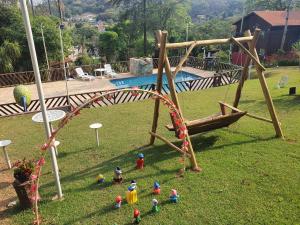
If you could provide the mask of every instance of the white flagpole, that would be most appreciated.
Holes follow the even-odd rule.
[[[48,117],[47,117],[45,101],[42,86],[40,74],[37,57],[33,38],[31,26],[27,7],[26,0],[19,0],[24,22],[27,38],[29,48],[34,72],[37,89],[40,103],[41,107],[41,111],[43,116],[44,124],[45,129],[47,138],[49,138],[51,135]],[[52,146],[50,152],[51,152],[52,168],[54,173],[55,181],[57,189],[57,196],[60,200],[63,196],[60,181],[59,175],[59,171],[56,157],[55,152],[55,150]]]

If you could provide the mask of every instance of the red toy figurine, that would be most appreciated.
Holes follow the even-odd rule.
[[[138,156],[138,160],[136,162],[136,168],[139,169],[143,169],[144,167],[144,154],[143,153],[139,153]]]
[[[116,202],[115,207],[117,209],[119,209],[121,207],[122,199],[122,197],[121,196],[117,196],[115,200],[115,204]]]
[[[141,222],[140,211],[138,209],[134,209],[134,217],[133,224],[139,224]]]

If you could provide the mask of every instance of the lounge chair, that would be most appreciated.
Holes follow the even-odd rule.
[[[76,67],[75,71],[78,78],[84,80],[88,80],[90,81],[95,79],[95,77],[90,75],[89,76],[87,72],[86,74],[82,69],[81,67],[77,68]]]
[[[112,78],[115,78],[117,76],[117,72],[116,74],[115,72],[112,68],[110,64],[106,64],[104,65],[105,73],[105,74]]]

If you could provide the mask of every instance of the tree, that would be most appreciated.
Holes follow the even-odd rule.
[[[130,44],[134,46],[133,52],[140,56],[141,50],[141,43],[143,43],[142,47],[143,51],[143,56],[149,55],[153,53],[154,45],[154,33],[159,29],[168,31],[170,39],[173,37],[180,37],[185,36],[186,19],[190,19],[188,12],[189,10],[190,2],[181,0],[147,0],[146,11],[144,11],[145,7],[143,0],[130,1],[120,0],[110,0],[115,2],[116,5],[123,6],[119,7],[121,11],[118,25],[124,21],[129,21],[127,29],[129,31],[128,36],[129,36]],[[146,27],[144,26],[146,21]],[[143,36],[143,39],[140,37]]]
[[[97,44],[97,40],[99,35],[99,32],[96,27],[86,24],[81,23],[77,23],[76,22],[75,27],[73,30],[73,36],[74,44],[82,46],[87,52],[93,52]]]
[[[144,46],[144,54],[146,57],[147,51],[147,13],[147,0],[129,0],[131,1],[125,0],[111,0],[112,4],[115,5],[119,6],[122,4],[123,4],[128,7],[129,12],[130,11],[133,11],[134,14],[136,14],[136,11],[134,11],[138,8],[142,8],[143,27],[143,34],[144,40],[143,38],[144,43],[143,48]],[[143,5],[142,6],[142,7],[139,6]]]
[[[11,42],[6,40],[0,47],[0,72],[2,73],[13,72],[14,68],[14,65],[19,57],[21,56],[21,52],[19,44],[16,42]]]
[[[112,31],[107,31],[99,34],[99,44],[100,54],[106,56],[108,62],[110,62],[116,59],[119,42],[119,38],[117,33]]]
[[[14,65],[14,71],[27,70],[32,70],[32,66],[31,61],[25,30],[21,16],[21,14],[17,7],[13,5],[11,6],[4,5],[0,5],[0,46],[7,40],[12,40],[20,45],[21,55]],[[45,56],[41,32],[41,24],[43,24],[44,30],[44,34],[46,42],[48,52],[49,60],[56,61],[60,60],[60,45],[58,25],[59,21],[58,17],[40,16],[34,16],[36,17],[31,17],[32,29],[37,53],[40,65],[46,64]],[[68,49],[70,49],[72,43],[72,39],[70,34],[70,29],[66,28],[63,35],[64,45],[65,54],[68,55]]]
[[[288,6],[291,0],[247,0],[246,3],[248,9],[251,10],[285,10]],[[295,7],[299,7],[300,5],[299,1],[295,0],[292,2],[292,6]]]

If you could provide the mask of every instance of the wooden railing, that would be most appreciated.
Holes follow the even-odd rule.
[[[27,72],[10,73],[4,74],[0,74],[0,87],[4,87],[13,86],[21,84],[30,84],[35,82],[35,78],[34,73],[33,71],[25,71]],[[46,82],[64,80],[65,78],[63,69],[52,69],[48,70],[40,70],[41,78],[42,82]]]
[[[195,68],[205,70],[215,71],[232,70],[238,69],[238,66],[233,65],[219,62],[218,60],[204,60],[199,58],[193,57],[189,57],[188,61],[183,65]],[[14,86],[20,84],[30,84],[35,82],[35,79],[33,71],[28,71],[26,72],[20,72],[14,73],[0,74],[0,87]],[[53,68],[49,70],[41,70],[41,78],[42,82],[47,82],[54,81],[65,80],[64,70],[61,68]],[[125,73],[129,72],[129,61],[122,61],[118,62],[111,63],[113,69],[118,73]],[[90,74],[93,74],[95,69],[99,68],[103,68],[104,64],[96,64],[92,65],[85,65],[81,66],[84,71]],[[75,67],[66,67],[66,73],[67,77],[75,77]],[[170,57],[169,60],[172,67],[176,67],[179,62],[181,57]],[[154,57],[153,62],[154,69],[158,67],[158,59]]]
[[[217,74],[213,77],[204,78],[200,78],[195,80],[179,82],[176,82],[176,90],[179,94],[179,92],[190,91],[195,91],[215,87],[232,84],[238,82],[241,74],[241,70],[235,70],[231,71],[224,71]],[[80,105],[95,95],[100,94],[106,92],[113,91],[111,90],[104,90],[106,91],[89,92],[85,93],[75,94],[69,95],[69,99],[67,96],[59,96],[45,99],[47,109],[56,109],[60,108],[65,109],[69,109]],[[124,103],[131,102],[148,99],[149,95],[144,93],[134,96],[127,92],[121,92],[110,96],[108,96],[100,102],[94,103],[89,107],[101,107]],[[26,112],[24,112],[24,109],[16,103],[12,103],[4,104],[0,105],[0,117],[4,117],[9,116],[18,115],[26,113],[32,113],[40,111],[40,104],[38,100],[33,100],[28,107]],[[149,84],[145,85],[139,86],[139,88],[147,90],[156,90],[156,84]],[[163,94],[169,94],[169,88],[168,84],[163,84],[162,91]],[[68,105],[68,100],[70,103]]]

